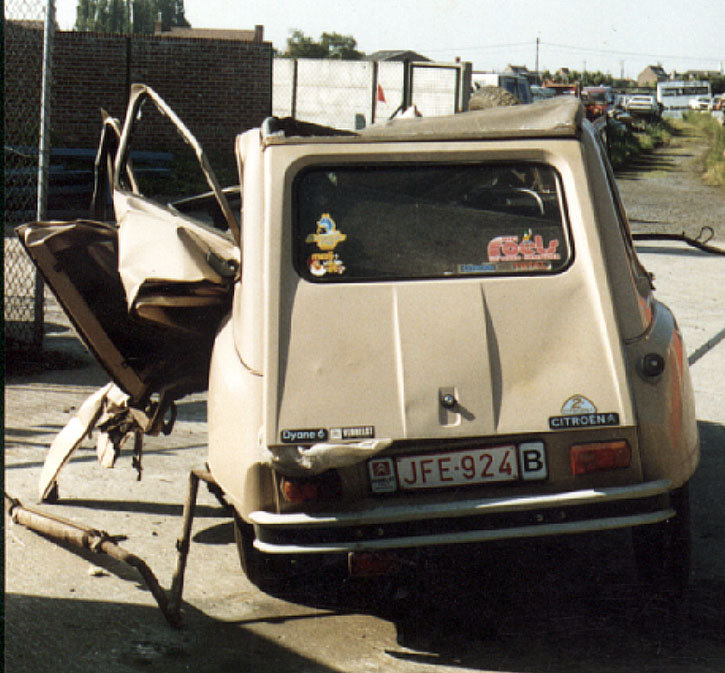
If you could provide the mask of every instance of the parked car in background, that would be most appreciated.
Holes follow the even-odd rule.
[[[689,99],[689,105],[690,109],[695,110],[705,110],[710,111],[713,107],[713,100],[710,96],[702,95]]]
[[[581,98],[586,110],[587,118],[593,120],[609,113],[613,108],[615,104],[616,98],[613,88],[608,86],[602,86],[600,87],[584,87],[582,90]]]
[[[625,110],[631,114],[643,117],[652,117],[659,116],[660,110],[659,105],[654,96],[650,95],[637,94],[633,96],[625,103]]]
[[[716,120],[722,124],[725,124],[725,94],[720,94],[713,97],[713,104],[711,114]]]

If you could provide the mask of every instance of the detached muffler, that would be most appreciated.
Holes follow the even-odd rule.
[[[177,555],[177,566],[171,582],[171,588],[168,592],[162,588],[152,570],[144,560],[119,546],[108,533],[31,507],[26,507],[18,500],[5,493],[5,501],[8,513],[13,522],[50,538],[55,541],[68,544],[97,553],[103,553],[136,569],[152,594],[169,625],[178,629],[182,624],[181,609],[181,600],[186,562],[189,553],[191,532],[199,480],[215,485],[215,481],[209,472],[193,469],[190,474],[189,487],[183,511],[182,536],[176,541]]]

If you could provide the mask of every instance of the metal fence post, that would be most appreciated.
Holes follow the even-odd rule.
[[[413,83],[413,67],[410,60],[406,59],[403,63],[403,95],[402,110],[403,112],[409,108],[412,103],[413,93],[412,89]]]
[[[55,0],[47,0],[44,31],[40,113],[39,151],[38,174],[37,207],[37,220],[41,221],[46,219],[47,199],[51,141],[50,136],[52,73],[52,48],[55,29]],[[35,342],[41,344],[43,339],[44,307],[43,299],[44,291],[44,284],[41,276],[36,270],[34,293],[35,318],[34,325]]]
[[[472,62],[463,62],[461,65],[461,82],[459,104],[459,111],[467,111],[472,90]]]
[[[298,59],[294,58],[293,61],[292,86],[291,99],[291,110],[290,115],[292,118],[296,118],[297,105],[298,85]]]
[[[371,125],[375,123],[378,94],[378,78],[379,66],[377,61],[372,61],[371,86]]]

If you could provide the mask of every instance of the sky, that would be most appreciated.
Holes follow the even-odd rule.
[[[193,27],[253,29],[255,25],[264,25],[264,38],[283,52],[291,31],[297,29],[317,41],[324,31],[353,36],[360,50],[368,54],[380,50],[413,50],[435,61],[450,62],[456,58],[473,63],[473,70],[503,70],[508,64],[523,65],[534,71],[537,59],[537,37],[539,69],[554,71],[563,66],[576,70],[600,71],[614,75],[635,78],[647,65],[660,63],[666,71],[719,70],[725,69],[725,2],[719,0],[609,0],[605,2],[573,0],[549,0],[545,2],[510,0],[184,0],[186,16]],[[62,29],[72,29],[77,0],[56,0],[58,22]]]

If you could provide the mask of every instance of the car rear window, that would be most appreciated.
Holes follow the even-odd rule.
[[[551,166],[538,163],[470,163],[450,165],[400,164],[314,167],[303,171],[294,180],[294,263],[300,276],[312,282],[343,282],[350,281],[557,273],[567,266],[570,256],[560,178]]]

